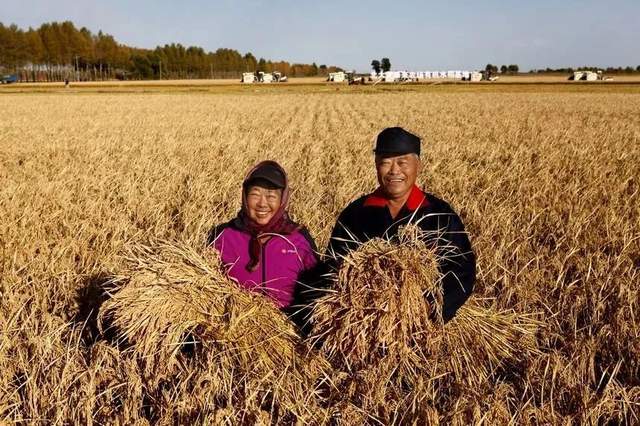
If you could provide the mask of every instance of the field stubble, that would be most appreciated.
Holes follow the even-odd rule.
[[[640,181],[640,96],[624,94],[590,93],[407,93],[364,94],[274,93],[241,96],[194,94],[76,94],[3,95],[0,111],[0,420],[89,421],[96,407],[95,370],[87,360],[96,337],[94,289],[103,282],[127,243],[160,238],[200,245],[211,225],[228,220],[240,207],[239,191],[245,171],[259,160],[276,159],[287,169],[293,186],[291,211],[294,218],[308,226],[321,249],[325,247],[337,213],[351,200],[376,187],[371,150],[375,134],[385,126],[401,125],[424,137],[422,186],[447,200],[460,212],[479,258],[476,296],[490,298],[495,308],[535,314],[546,324],[537,337],[541,355],[524,360],[497,380],[489,392],[461,402],[463,411],[480,413],[475,420],[510,419],[518,424],[615,419],[640,422]]]

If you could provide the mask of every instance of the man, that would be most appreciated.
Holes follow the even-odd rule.
[[[398,233],[399,227],[410,222],[416,224],[430,235],[434,235],[437,246],[447,251],[447,255],[440,261],[440,270],[443,276],[443,318],[445,322],[453,318],[457,310],[469,297],[475,281],[475,257],[461,220],[447,203],[432,195],[421,191],[416,185],[416,179],[421,168],[420,155],[420,138],[399,127],[384,129],[377,137],[375,149],[375,163],[379,187],[373,192],[354,201],[342,211],[334,228],[327,250],[328,265],[334,269],[338,267],[340,256],[358,247],[358,243],[377,237],[391,238]]]

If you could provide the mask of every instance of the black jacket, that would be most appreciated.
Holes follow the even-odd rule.
[[[391,216],[385,200],[378,191],[357,199],[345,208],[339,216],[327,248],[327,267],[335,269],[339,267],[339,256],[358,247],[358,243],[352,240],[363,242],[376,237],[384,237],[391,238],[397,234],[400,226],[412,222],[431,235],[439,235],[433,240],[437,247],[447,251],[448,255],[440,262],[440,271],[443,276],[443,320],[447,321],[453,318],[458,308],[463,305],[472,292],[476,274],[476,260],[462,222],[460,218],[445,201],[414,187],[408,200],[394,220]]]

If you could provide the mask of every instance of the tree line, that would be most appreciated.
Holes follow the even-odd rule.
[[[503,65],[499,67],[490,63],[486,65],[485,70],[488,74],[493,75],[497,74],[499,72],[502,74],[517,74],[520,70],[518,64]]]
[[[636,67],[629,66],[623,67],[610,67],[612,66],[607,67],[585,66],[575,68],[571,67],[563,68],[555,68],[557,69],[549,68],[532,70],[533,73],[557,73],[570,74],[576,71],[602,71],[608,74],[629,74],[640,73],[640,64]]]
[[[544,69],[535,69],[530,71],[530,73],[542,74],[547,73],[554,73],[571,74],[575,71],[602,71],[608,74],[631,74],[640,72],[640,65],[635,68],[630,66],[622,67],[605,67],[607,68],[592,66],[584,66],[575,68],[571,67],[554,69],[548,67]],[[497,74],[498,70],[502,74],[516,74],[520,72],[518,65],[502,65],[501,67],[491,64],[486,64],[485,71],[491,74]]]
[[[0,72],[17,73],[22,81],[42,81],[119,79],[155,79],[238,78],[242,73],[259,71],[270,72],[278,71],[291,77],[320,76],[340,70],[337,66],[295,63],[257,58],[251,53],[242,54],[235,49],[221,48],[211,53],[198,46],[184,46],[178,43],[168,44],[151,49],[136,48],[119,43],[113,36],[100,31],[96,34],[84,27],[78,29],[71,21],[44,23],[38,29],[30,28],[23,30],[14,24],[6,26],[0,22]]]

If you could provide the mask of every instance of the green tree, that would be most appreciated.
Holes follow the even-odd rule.
[[[259,71],[266,72],[266,68],[267,66],[266,61],[264,58],[260,58],[257,64],[257,71]]]
[[[486,65],[485,70],[486,75],[490,77],[491,76],[497,74],[498,70],[498,67],[495,65],[489,63],[489,64]]]
[[[383,72],[386,72],[391,70],[391,64],[389,58],[385,58],[387,57],[381,59],[381,68]]]
[[[132,66],[131,71],[136,78],[146,79],[153,78],[157,78],[157,70],[155,70],[149,57],[149,55],[141,54],[133,54],[131,59]]]
[[[248,72],[255,72],[255,71],[257,67],[257,61],[254,55],[250,53],[246,53],[243,59],[244,59],[245,65],[244,70]]]
[[[515,64],[512,64],[508,66],[508,69],[509,73],[516,74],[519,72],[519,66]]]
[[[373,70],[376,74],[380,74],[381,68],[381,64],[379,60],[375,59],[371,61],[371,66]]]
[[[503,65],[500,67],[500,71],[502,74],[506,74],[508,72],[508,68],[507,65]]]

